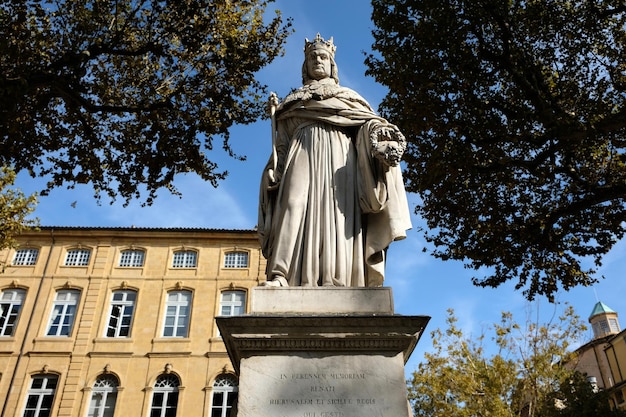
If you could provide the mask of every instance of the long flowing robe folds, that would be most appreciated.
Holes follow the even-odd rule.
[[[385,251],[392,241],[406,238],[406,230],[411,228],[408,205],[399,166],[390,167],[372,156],[372,131],[381,126],[392,126],[385,120],[377,116],[366,101],[352,90],[338,85],[331,79],[314,81],[290,94],[279,107],[276,113],[276,153],[270,158],[262,177],[260,194],[258,231],[263,253],[267,260],[267,280],[277,277],[284,277],[291,286],[348,286],[353,287],[382,286],[384,277]]]

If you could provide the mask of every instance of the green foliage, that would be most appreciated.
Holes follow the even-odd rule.
[[[589,383],[584,375],[580,373],[574,373],[569,380],[562,381],[557,391],[549,395],[544,403],[541,412],[541,417],[622,417],[626,416],[626,411],[617,409],[611,409],[608,392],[602,391],[597,393],[593,386]]]
[[[514,362],[501,356],[486,358],[483,349],[483,335],[474,341],[465,337],[463,333],[456,325],[457,320],[452,310],[450,310],[447,320],[448,328],[445,332],[439,329],[432,332],[433,345],[434,351],[424,354],[425,361],[420,363],[409,384],[409,398],[413,406],[415,417],[450,416],[467,417],[480,415],[505,417],[517,415],[510,406],[516,379],[516,368]]]
[[[23,231],[31,227],[37,226],[38,222],[36,219],[26,219],[34,211],[37,200],[36,194],[27,197],[20,191],[9,187],[14,186],[15,172],[7,167],[0,167],[0,250],[10,247],[14,247],[16,243],[14,237]]]
[[[545,417],[562,414],[549,414],[546,410],[563,412],[554,407],[554,399],[559,398],[568,404],[580,406],[579,402],[589,409],[600,409],[609,404],[605,396],[585,396],[581,390],[575,395],[566,396],[565,390],[573,380],[577,382],[583,377],[561,364],[573,361],[572,344],[581,338],[586,328],[571,307],[567,307],[561,317],[554,321],[541,325],[529,322],[522,326],[515,322],[510,313],[503,312],[501,322],[493,325],[495,345],[489,349],[497,353],[487,354],[484,334],[474,339],[464,333],[457,325],[457,318],[450,309],[445,332],[439,329],[432,332],[433,351],[426,354],[409,382],[409,395],[416,417],[449,416],[461,417],[488,416],[498,417],[517,416],[523,410],[536,417]]]
[[[71,187],[79,183],[91,183],[98,198],[104,193],[114,200],[118,195],[127,200],[140,197],[140,187],[145,186],[148,193],[145,203],[150,204],[160,187],[175,192],[171,182],[177,173],[193,172],[215,185],[226,175],[209,156],[215,136],[223,139],[222,148],[238,159],[230,147],[228,131],[233,124],[253,122],[263,115],[266,89],[253,75],[280,54],[292,23],[283,23],[278,11],[270,22],[264,22],[265,9],[271,0],[241,1],[177,0],[63,0],[35,1],[9,0],[0,4],[0,164],[13,165],[16,171],[27,170],[31,175],[49,177],[48,190],[63,185]]]
[[[423,202],[416,210],[428,221],[427,239],[435,245],[435,257],[464,261],[468,267],[488,271],[484,276],[474,278],[475,285],[495,287],[513,278],[529,300],[540,294],[552,299],[557,290],[595,283],[595,267],[582,266],[586,258],[599,266],[603,255],[624,235],[626,216],[626,6],[623,2],[551,0],[520,1],[480,0],[373,0],[374,47],[381,57],[368,56],[368,73],[390,89],[381,106],[382,113],[400,126],[410,143],[405,157],[407,189],[421,195]]]

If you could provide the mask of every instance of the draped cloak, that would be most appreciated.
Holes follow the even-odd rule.
[[[348,286],[353,287],[382,286],[384,277],[385,251],[392,241],[406,238],[406,230],[411,228],[410,216],[400,168],[388,166],[372,156],[371,145],[372,131],[381,125],[392,126],[384,119],[376,115],[367,102],[353,90],[326,82],[315,81],[313,85],[304,86],[288,96],[276,111],[276,150],[264,170],[261,182],[258,231],[263,253],[267,260],[267,280],[282,276],[292,286]],[[276,184],[270,177],[270,171],[275,172]]]

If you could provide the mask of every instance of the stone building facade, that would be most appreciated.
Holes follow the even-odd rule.
[[[622,409],[626,409],[626,330],[621,330],[617,312],[601,302],[597,302],[594,307],[588,319],[593,331],[593,339],[576,350],[577,359],[573,364],[577,370],[587,375],[588,380],[595,388],[609,392],[612,406]]]
[[[42,227],[40,231],[21,234],[18,248],[0,251],[0,263],[4,269],[0,278],[0,417],[45,417],[49,416],[108,417],[132,416],[167,417],[228,417],[236,407],[237,380],[214,320],[215,316],[243,314],[248,310],[248,291],[265,279],[265,265],[254,230],[50,227]]]
[[[610,389],[612,400],[615,406],[626,411],[626,330],[623,330],[607,340],[604,351],[606,355],[611,371],[611,379],[612,385]]]

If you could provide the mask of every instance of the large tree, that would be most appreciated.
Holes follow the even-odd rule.
[[[487,340],[485,333],[475,336],[467,335],[458,327],[455,313],[450,309],[445,330],[438,329],[432,332],[433,351],[425,354],[409,382],[409,397],[416,417],[448,416],[469,417],[512,417],[522,415],[535,417],[578,416],[595,417],[626,416],[626,412],[611,410],[606,393],[596,393],[584,375],[562,364],[575,362],[575,355],[571,350],[572,346],[583,334],[585,326],[569,305],[557,320],[542,324],[529,322],[519,325],[510,313],[503,313],[501,322],[493,325],[493,344]]]
[[[235,123],[248,124],[263,115],[267,89],[254,78],[255,73],[279,55],[291,25],[290,21],[283,22],[278,12],[267,20],[266,7],[271,0],[231,1],[192,0],[6,0],[0,6],[0,165],[12,165],[17,172],[25,170],[34,176],[49,178],[48,188],[91,182],[98,197],[103,194],[128,200],[139,196],[142,189],[148,193],[143,202],[151,203],[159,188],[173,189],[172,181],[176,173],[193,172],[215,185],[225,175],[210,156],[214,138],[219,137],[225,150],[236,157],[229,144],[227,131]]]
[[[592,284],[603,255],[624,235],[626,215],[626,5],[623,1],[547,0],[373,0],[374,50],[380,54],[368,56],[369,73],[390,89],[381,106],[382,112],[400,126],[410,142],[406,156],[408,189],[421,195],[423,202],[417,209],[428,225],[427,238],[435,245],[434,254],[440,258],[461,260],[482,273],[473,279],[477,285],[494,287],[513,278],[529,299],[542,294],[551,298],[558,289]]]

